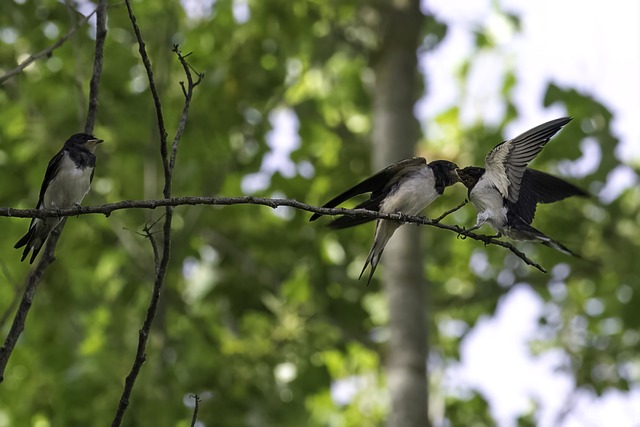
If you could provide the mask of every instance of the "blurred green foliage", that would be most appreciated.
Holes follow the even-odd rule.
[[[275,211],[256,206],[223,207],[180,207],[175,210],[172,258],[158,318],[149,342],[147,360],[134,391],[125,426],[187,426],[192,410],[191,393],[202,396],[199,418],[204,425],[235,426],[380,426],[389,408],[383,376],[386,310],[376,279],[369,289],[356,280],[374,231],[370,225],[335,233],[308,221],[308,213],[283,209]],[[371,92],[376,89],[371,68],[378,44],[380,16],[366,1],[249,0],[247,21],[237,18],[230,0],[215,1],[198,16],[188,16],[178,1],[132,2],[152,58],[169,129],[174,129],[182,104],[182,71],[169,49],[178,42],[195,70],[207,72],[203,84],[197,88],[174,174],[174,195],[240,195],[245,177],[257,173],[273,149],[268,145],[274,112],[290,108],[298,119],[300,143],[290,155],[292,171],[275,171],[258,195],[278,195],[318,204],[369,174]],[[559,347],[571,356],[565,369],[575,375],[577,385],[601,392],[609,387],[625,389],[638,378],[639,327],[638,250],[640,193],[633,187],[606,206],[596,199],[563,201],[561,209],[540,206],[535,225],[595,262],[575,261],[541,246],[525,245],[526,251],[552,273],[543,276],[497,246],[486,247],[434,228],[420,228],[428,249],[423,265],[431,287],[430,352],[447,361],[456,361],[464,334],[449,337],[437,327],[444,322],[459,320],[468,331],[480,317],[490,315],[500,299],[516,283],[527,282],[546,299],[552,314],[539,320],[547,340],[531,344],[534,352]],[[59,426],[104,424],[111,419],[135,353],[138,332],[152,288],[153,260],[150,245],[138,232],[162,213],[130,210],[103,217],[96,215],[70,219],[58,247],[57,260],[48,270],[0,390],[0,426]],[[93,50],[92,28],[87,26],[61,48],[0,87],[0,170],[5,184],[0,188],[0,206],[29,207],[35,204],[46,162],[84,121]],[[99,149],[95,183],[84,204],[161,197],[162,175],[152,103],[124,3],[109,5],[107,38],[96,135],[107,140]],[[533,163],[536,168],[556,173],[559,161],[581,157],[578,141],[591,136],[598,144],[603,158],[596,170],[574,181],[595,192],[605,184],[608,175],[619,163],[614,154],[618,141],[611,133],[611,112],[586,94],[550,84],[544,105],[562,105],[575,119]],[[70,27],[73,15],[58,1],[6,0],[0,6],[0,72],[7,71],[29,54],[49,46]],[[497,128],[462,126],[457,107],[433,119],[446,132],[420,144],[419,154],[431,159],[448,158],[462,164],[481,164],[484,154],[504,137],[502,130],[518,113],[509,96],[518,79],[509,71],[503,76],[504,118]],[[12,247],[27,227],[27,220],[2,218],[4,242],[0,247],[1,286],[0,311],[8,308],[28,270]],[[431,380],[431,398],[444,402],[444,416],[454,425],[493,425],[486,404],[478,393],[466,398],[445,395],[440,383]],[[430,17],[425,30],[425,49],[434,49],[447,33],[447,25]],[[465,198],[463,187],[453,188],[426,211],[433,217]],[[333,401],[331,391],[337,380],[359,384],[346,404]],[[475,214],[469,206],[447,219],[454,224],[471,225]],[[480,28],[476,42],[478,54],[495,46]],[[459,81],[463,90],[475,56],[460,67]],[[472,259],[487,259],[486,267],[475,268]],[[517,28],[518,17],[504,15]],[[0,324],[3,338],[10,324]],[[520,420],[528,426],[531,413]]]

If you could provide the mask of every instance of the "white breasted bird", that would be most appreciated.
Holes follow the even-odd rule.
[[[93,178],[96,159],[94,152],[97,145],[104,141],[91,135],[83,133],[78,133],[71,136],[65,143],[62,149],[49,161],[41,188],[36,209],[66,209],[79,205],[89,190]],[[15,245],[15,249],[25,246],[22,256],[21,261],[23,261],[31,251],[30,264],[34,261],[51,231],[61,222],[62,218],[54,217],[50,217],[42,219],[33,218],[27,232]]]
[[[533,240],[570,255],[579,256],[563,245],[531,226],[538,203],[551,203],[573,196],[587,197],[589,193],[561,179],[545,173],[527,168],[530,161],[541,151],[544,146],[571,118],[566,117],[553,120],[537,126],[514,138],[501,143],[492,149],[485,158],[485,167],[467,167],[456,171],[462,182],[468,189],[469,199],[478,212],[476,224],[471,230],[476,229],[487,223],[497,230],[499,236],[505,235],[515,240]]]
[[[357,209],[366,209],[389,214],[401,213],[407,215],[416,215],[443,193],[445,188],[460,181],[456,173],[457,165],[448,161],[440,160],[427,163],[426,159],[420,156],[400,161],[386,168],[333,198],[322,206],[332,208],[355,196],[370,192],[370,198],[357,205]],[[377,220],[373,244],[359,278],[363,274],[367,266],[371,265],[367,286],[369,284],[382,255],[385,246],[397,228],[404,224],[400,221],[382,220]],[[335,229],[341,229],[365,223],[374,220],[370,218],[342,216],[329,223],[329,227]],[[315,221],[322,214],[314,214],[309,221]]]

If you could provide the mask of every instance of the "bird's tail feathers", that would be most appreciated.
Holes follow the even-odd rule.
[[[561,243],[553,239],[547,237],[546,239],[538,238],[541,242],[544,245],[559,251],[567,255],[573,256],[579,259],[584,259],[583,256],[571,250],[565,246]]]
[[[368,265],[370,265],[370,271],[367,283],[368,287],[380,260],[385,247],[387,243],[395,231],[399,226],[399,224],[391,221],[379,220],[376,225],[376,230],[373,244],[358,279],[361,278]]]
[[[31,225],[28,230],[26,234],[14,245],[14,248],[18,249],[28,244],[28,243],[31,239],[35,231],[35,226]]]
[[[369,286],[382,254],[384,247],[382,247],[378,252],[376,243],[375,242],[369,253],[362,270],[358,278],[360,280],[362,276],[368,265],[370,265],[370,271],[369,276],[367,280],[367,286]]]
[[[342,216],[334,220],[329,223],[328,226],[331,229],[342,229],[351,227],[369,222],[374,220],[375,218],[350,217],[346,216]]]
[[[529,226],[528,229],[532,236],[542,244],[546,246],[568,255],[581,259],[584,259],[581,255],[571,250],[564,245],[558,241],[553,239],[531,226]]]
[[[50,232],[57,226],[60,221],[57,217],[50,220],[42,220],[36,218],[31,224],[27,232],[14,246],[14,248],[19,248],[25,246],[24,250],[21,257],[21,263],[31,251],[31,257],[29,263],[32,264],[43,246]]]

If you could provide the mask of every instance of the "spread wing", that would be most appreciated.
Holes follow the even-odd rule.
[[[504,197],[513,203],[517,202],[519,197],[522,179],[528,163],[539,153],[547,142],[566,124],[573,118],[565,117],[550,121],[535,127],[512,139],[499,144],[488,153],[485,159],[485,167],[490,178]]]
[[[63,148],[49,161],[42,184],[36,209],[40,209],[44,201],[44,196],[49,184],[57,174],[60,166],[66,154],[66,149]]]
[[[364,193],[371,192],[371,198],[359,204],[356,208],[361,208],[373,210],[377,210],[380,203],[401,177],[405,175],[407,171],[426,164],[426,159],[421,157],[414,157],[414,158],[402,160],[384,169],[343,192],[325,203],[322,207],[331,208],[335,207],[353,197]],[[323,215],[315,213],[310,219],[311,222]],[[372,219],[365,219],[359,223],[370,221]],[[355,218],[344,217],[354,221]],[[348,224],[347,227],[355,224]],[[335,221],[341,220],[341,218]]]
[[[527,224],[531,224],[535,214],[537,203],[550,203],[562,200],[571,196],[588,197],[588,193],[576,186],[557,177],[538,171],[526,168],[521,183],[521,187],[522,191],[516,203],[508,202],[508,216],[521,219]]]

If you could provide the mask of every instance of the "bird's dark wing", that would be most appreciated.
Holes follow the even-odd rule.
[[[513,203],[517,202],[525,169],[530,161],[538,154],[553,135],[573,118],[565,117],[550,121],[535,127],[512,139],[498,145],[488,153],[485,159],[485,167],[489,176],[503,196]]]
[[[49,161],[42,184],[37,205],[37,209],[41,208],[44,201],[44,196],[49,184],[57,174],[61,163],[64,158],[67,154],[66,148],[63,148]]]
[[[508,207],[508,216],[514,218],[519,218],[527,224],[531,224],[535,214],[537,203],[552,203],[572,196],[589,197],[588,193],[574,185],[557,177],[538,171],[527,168],[524,173],[521,184],[522,191],[516,203],[507,201]]]
[[[352,217],[344,215],[330,222],[327,226],[332,229],[341,229],[351,227],[372,221],[376,218],[356,217]],[[364,209],[376,211],[379,211],[380,204],[384,198],[385,195],[381,193],[378,197],[367,199],[353,208],[356,209]]]
[[[412,170],[416,167],[426,164],[426,159],[421,157],[414,157],[414,158],[402,160],[384,169],[343,192],[325,203],[322,207],[332,208],[353,197],[368,192],[372,193],[370,199],[357,206],[359,208],[363,208],[373,210],[377,210],[381,201],[382,201],[388,192],[403,175],[405,170]],[[311,222],[323,215],[315,213],[310,219]]]

